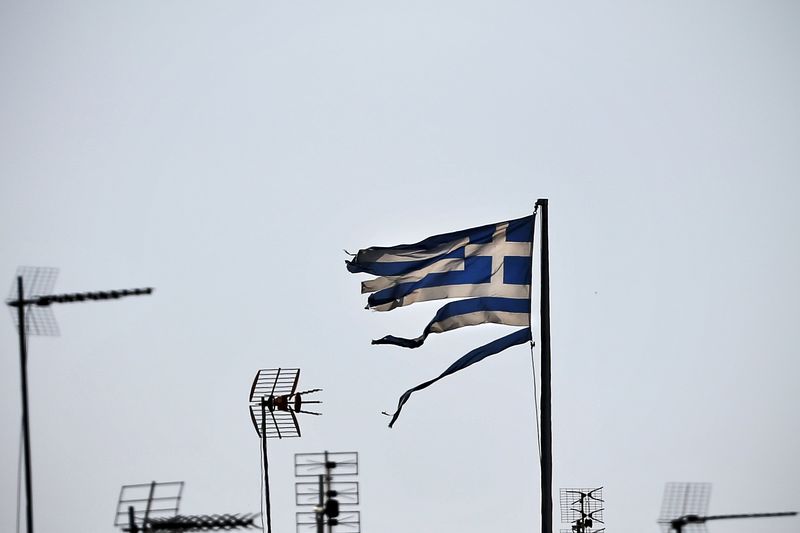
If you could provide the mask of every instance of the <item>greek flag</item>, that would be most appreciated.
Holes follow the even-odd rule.
[[[530,341],[530,296],[534,215],[526,217],[430,237],[417,243],[385,247],[372,247],[361,250],[346,262],[349,272],[371,274],[378,277],[361,283],[362,294],[369,294],[367,308],[377,311],[387,311],[422,301],[457,298],[440,309],[418,337],[406,338],[389,335],[371,342],[375,344],[391,344],[414,349],[422,345],[430,333],[440,333],[467,326],[491,323],[526,327],[467,353],[436,378],[411,389],[402,395],[389,426],[394,424],[403,406],[413,392],[423,389],[442,378],[512,346]]]

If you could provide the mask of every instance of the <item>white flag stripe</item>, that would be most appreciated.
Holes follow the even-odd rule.
[[[412,304],[417,302],[448,298],[455,298],[483,296],[491,296],[528,299],[530,294],[530,285],[514,285],[508,284],[494,285],[489,283],[478,284],[451,285],[421,288],[397,300],[369,308],[376,311],[388,311],[398,307]]]
[[[460,258],[452,258],[433,263],[425,267],[403,276],[390,276],[380,277],[362,282],[361,294],[370,293],[387,288],[391,287],[397,284],[411,282],[417,282],[424,278],[427,274],[438,272],[464,271],[464,259]]]
[[[430,333],[439,333],[455,329],[466,326],[479,325],[487,322],[501,324],[516,326],[527,326],[529,323],[529,313],[516,313],[504,311],[479,311],[451,317],[435,323],[430,326]]]

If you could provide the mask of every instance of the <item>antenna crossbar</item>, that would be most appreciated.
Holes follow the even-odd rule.
[[[151,287],[142,288],[74,293],[35,296],[31,298],[20,300],[6,300],[7,305],[13,307],[17,307],[21,305],[33,305],[44,307],[51,305],[53,303],[68,303],[117,299],[128,296],[150,295],[155,290]]]

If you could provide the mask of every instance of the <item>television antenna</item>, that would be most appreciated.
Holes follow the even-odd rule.
[[[174,531],[181,532],[244,529],[256,528],[255,518],[259,515],[254,513],[238,514],[178,515],[181,498],[185,482],[158,482],[154,481],[150,483],[127,485],[122,486],[119,497],[114,525],[129,533],[145,533],[163,531]]]
[[[569,530],[564,529],[561,533],[599,533],[605,531],[603,515],[604,507],[604,501],[601,487],[597,488],[561,488],[560,493],[561,523],[570,523],[571,527]],[[599,523],[602,527],[596,528]]]
[[[58,336],[59,332],[51,307],[52,303],[67,303],[116,299],[123,297],[153,294],[153,288],[145,288],[61,294],[51,294],[58,274],[58,269],[47,267],[18,267],[15,281],[12,286],[6,303],[11,309],[19,337],[22,404],[22,421],[24,456],[26,512],[27,533],[33,533],[33,514],[31,468],[30,426],[28,398],[27,354],[27,339],[28,335],[49,336]]]
[[[359,483],[353,479],[358,475],[358,452],[330,452],[326,451],[321,453],[304,453],[295,455],[295,475],[298,479],[295,485],[295,498],[297,506],[314,506],[313,511],[301,511],[296,513],[296,533],[307,533],[315,528],[316,533],[324,533],[324,527],[328,525],[328,533],[332,533],[334,527],[346,533],[360,533],[360,511],[353,509],[359,502]],[[317,478],[313,482],[309,478]]]
[[[757,513],[745,514],[707,515],[707,512],[711,489],[711,483],[672,483],[666,483],[660,516],[658,522],[665,533],[672,531],[679,533],[706,533],[706,522],[716,520],[731,519],[776,517],[797,515],[797,512]]]
[[[321,413],[302,409],[304,404],[321,404],[321,401],[306,400],[303,396],[323,390],[315,389],[298,392],[297,388],[299,380],[300,368],[278,368],[276,369],[262,369],[257,372],[251,387],[249,402],[251,420],[261,441],[263,480],[263,521],[266,525],[267,533],[271,533],[271,509],[269,487],[267,440],[271,438],[287,438],[300,437],[301,433],[296,414],[301,413],[320,416]]]

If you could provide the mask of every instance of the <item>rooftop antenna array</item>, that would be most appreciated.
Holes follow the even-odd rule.
[[[561,522],[570,524],[571,528],[562,530],[562,533],[599,533],[605,531],[605,525],[603,517],[604,501],[601,487],[597,488],[561,488],[560,494]]]
[[[121,488],[114,525],[121,528],[123,532],[140,533],[167,531],[176,531],[180,532],[246,529],[258,527],[255,521],[257,514],[178,515],[184,482],[153,482],[144,484],[125,485]]]
[[[149,295],[153,292],[153,288],[144,288],[64,294],[51,294],[58,274],[58,269],[46,267],[18,267],[15,281],[12,286],[6,303],[11,309],[19,337],[22,404],[22,417],[24,456],[26,512],[27,533],[33,533],[33,514],[31,468],[30,426],[28,398],[27,357],[27,339],[28,335],[51,336],[58,336],[59,332],[51,307],[52,303],[67,303],[116,299],[129,296]]]
[[[271,511],[268,467],[267,440],[271,438],[283,439],[302,436],[296,413],[300,413],[320,416],[321,413],[302,409],[304,405],[322,403],[321,401],[307,400],[303,397],[322,390],[314,389],[297,392],[300,369],[294,368],[278,368],[276,369],[262,369],[257,372],[251,387],[249,402],[250,416],[255,429],[261,441],[263,480],[263,520],[267,533],[271,533]]]
[[[658,521],[665,533],[672,531],[679,533],[706,533],[706,521],[728,519],[757,518],[791,516],[797,515],[797,512],[764,513],[716,515],[707,515],[711,489],[711,483],[667,483],[664,494],[661,511]]]
[[[324,533],[327,524],[328,533],[332,533],[334,526],[339,531],[347,533],[360,533],[360,511],[353,509],[359,502],[359,485],[355,478],[358,474],[358,452],[328,452],[295,454],[295,475],[298,479],[295,485],[295,495],[296,505],[303,507],[314,506],[313,511],[301,511],[296,513],[296,533],[309,533],[315,529],[316,533]]]

